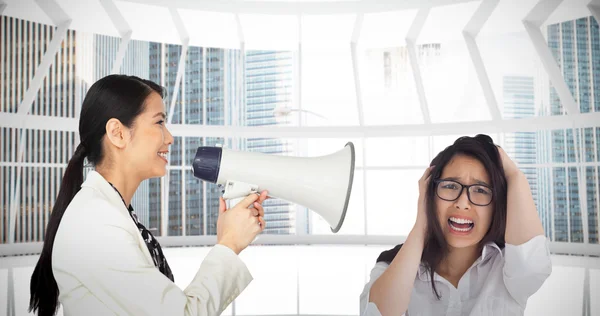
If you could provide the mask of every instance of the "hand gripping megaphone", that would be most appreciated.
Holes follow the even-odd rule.
[[[299,157],[275,155],[253,152],[235,151],[219,147],[199,147],[193,162],[193,170],[194,176],[202,180],[220,185],[224,187],[223,198],[228,199],[244,197],[249,194],[267,190],[270,197],[278,198],[307,207],[321,216],[330,225],[332,232],[337,233],[343,224],[348,206],[352,187],[355,163],[355,151],[353,143],[349,141],[342,150],[329,155],[317,157]]]

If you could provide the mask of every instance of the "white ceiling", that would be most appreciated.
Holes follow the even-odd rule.
[[[119,37],[119,32],[113,21],[121,16],[126,23],[120,26],[132,31],[132,39],[177,44],[182,43],[170,10],[171,7],[177,12],[193,46],[236,48],[242,39],[247,48],[282,49],[293,47],[299,39],[308,44],[337,43],[345,45],[350,42],[358,15],[364,14],[360,30],[359,44],[377,47],[403,45],[406,34],[418,10],[425,7],[432,8],[418,39],[418,43],[442,42],[462,39],[462,30],[480,5],[480,1],[465,0],[284,0],[78,0],[1,0],[7,4],[2,14],[22,19],[55,25],[67,15],[71,20],[70,29]],[[494,11],[481,30],[480,36],[491,36],[503,34],[524,32],[522,21],[539,0],[500,0]],[[550,16],[547,23],[553,23],[591,15],[586,6],[590,0],[564,0]],[[106,6],[117,8],[112,14],[107,14]],[[58,8],[49,13],[51,17],[41,8]]]

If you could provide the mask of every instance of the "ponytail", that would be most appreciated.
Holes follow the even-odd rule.
[[[59,294],[58,286],[52,272],[52,252],[54,240],[61,220],[66,209],[76,194],[80,189],[83,182],[83,166],[86,155],[86,149],[83,143],[80,143],[68,164],[63,177],[59,193],[52,210],[46,232],[42,251],[31,278],[30,287],[30,295],[29,312],[37,312],[41,316],[52,316],[56,314],[59,306],[58,298]]]

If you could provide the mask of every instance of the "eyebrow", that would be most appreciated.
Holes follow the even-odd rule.
[[[162,116],[163,119],[166,119],[167,116],[165,112],[160,112],[156,114],[152,117],[155,118],[161,116]]]
[[[484,181],[478,179],[474,179],[476,184],[479,184],[484,185],[489,187],[492,186]],[[459,182],[460,179],[457,177],[447,177],[442,180],[451,180]]]

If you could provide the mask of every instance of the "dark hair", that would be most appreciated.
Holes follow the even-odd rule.
[[[155,83],[132,76],[118,75],[109,75],[99,80],[92,85],[87,93],[83,102],[79,122],[79,129],[80,143],[76,149],[65,170],[59,192],[51,213],[44,240],[42,251],[31,278],[29,311],[38,312],[38,316],[55,315],[59,306],[59,290],[52,269],[52,252],[54,240],[62,217],[67,207],[80,189],[83,182],[83,170],[85,157],[92,166],[102,162],[104,155],[102,148],[102,139],[106,133],[105,124],[112,118],[116,118],[127,127],[131,127],[136,117],[144,111],[146,98],[153,92],[163,95],[163,89]]]
[[[507,184],[498,149],[489,136],[480,134],[474,137],[460,137],[451,145],[438,154],[431,162],[431,166],[435,166],[432,171],[431,178],[426,194],[427,229],[424,249],[422,255],[422,262],[430,275],[433,292],[439,300],[440,296],[433,280],[434,274],[441,262],[447,255],[449,251],[447,242],[437,216],[434,179],[439,179],[445,166],[457,155],[464,155],[472,157],[480,161],[483,165],[489,176],[493,193],[493,199],[491,205],[493,209],[492,221],[488,230],[480,242],[478,247],[482,247],[489,242],[494,242],[502,249],[505,244],[505,234],[507,207]]]

